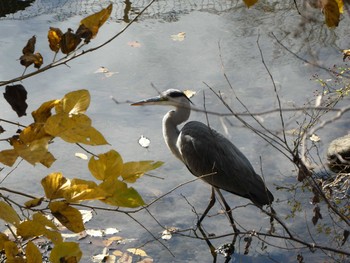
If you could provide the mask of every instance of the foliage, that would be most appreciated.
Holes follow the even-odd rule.
[[[41,180],[44,196],[36,197],[7,188],[1,187],[2,191],[27,197],[23,205],[14,200],[12,196],[0,195],[0,219],[6,222],[11,232],[0,233],[0,251],[4,252],[7,262],[43,262],[43,256],[36,238],[43,237],[53,245],[49,258],[51,262],[77,262],[82,258],[82,253],[77,242],[65,242],[62,230],[67,229],[75,233],[81,233],[86,229],[81,211],[74,207],[88,201],[98,201],[114,207],[134,208],[146,205],[139,193],[128,184],[134,183],[147,172],[161,166],[163,162],[145,161],[124,162],[118,151],[112,149],[107,152],[97,155],[92,154],[88,166],[94,180],[85,180],[78,178],[69,178],[58,172],[52,172]],[[10,148],[0,151],[0,161],[3,165],[11,167],[20,158],[33,165],[40,163],[48,168],[57,160],[49,150],[55,138],[61,138],[65,143],[84,144],[94,146],[109,144],[103,135],[92,126],[92,121],[86,114],[91,98],[88,90],[77,90],[67,93],[62,99],[55,99],[44,102],[36,110],[32,112],[33,122],[27,126],[21,125],[22,129],[9,138],[0,141],[9,142]],[[59,28],[50,28],[48,33],[49,47],[56,55],[59,50],[67,55],[77,49],[82,38],[87,45],[97,34],[99,29],[110,16],[112,9],[112,3],[108,7],[83,19],[75,34],[70,28],[64,35]],[[25,115],[27,92],[22,84],[6,86],[5,98],[19,117]],[[36,36],[32,36],[23,49],[20,63],[27,68],[32,64],[39,69],[43,63],[43,59],[39,52],[35,53]],[[16,125],[13,121],[1,120]]]

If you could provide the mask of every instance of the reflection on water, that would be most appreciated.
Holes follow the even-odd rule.
[[[148,159],[165,161],[165,165],[154,173],[163,180],[145,176],[136,186],[148,202],[193,178],[184,166],[173,157],[164,144],[161,132],[161,120],[167,109],[162,108],[136,109],[125,103],[116,104],[109,98],[112,94],[119,102],[132,101],[157,94],[149,83],[154,83],[161,91],[169,88],[192,89],[199,92],[192,100],[197,107],[202,108],[204,101],[202,91],[205,91],[206,109],[219,112],[227,112],[202,82],[209,83],[215,90],[219,90],[236,111],[243,111],[222,75],[222,67],[219,55],[223,57],[224,68],[238,95],[251,110],[256,112],[277,107],[276,98],[269,78],[262,64],[256,44],[258,33],[265,60],[274,77],[282,104],[286,106],[301,105],[311,97],[317,85],[308,80],[317,69],[292,56],[271,37],[271,31],[291,51],[304,58],[325,66],[341,61],[338,48],[346,48],[350,40],[347,33],[348,17],[343,17],[339,28],[330,31],[323,24],[323,15],[319,11],[303,5],[304,1],[264,1],[249,9],[245,8],[241,1],[156,1],[141,19],[116,40],[102,49],[82,57],[65,67],[59,67],[22,82],[28,91],[29,112],[37,108],[42,101],[58,98],[75,89],[86,88],[93,94],[89,112],[95,127],[103,133],[112,147],[117,149],[126,161]],[[38,38],[36,50],[43,52],[47,64],[53,54],[47,51],[47,31],[49,26],[68,28],[77,25],[82,18],[108,5],[110,1],[100,0],[76,1],[50,0],[37,0],[27,9],[7,16],[0,21],[0,27],[3,34],[1,49],[1,61],[6,61],[7,65],[0,65],[0,79],[4,80],[17,75],[23,70],[16,60],[28,38],[35,34]],[[124,214],[97,212],[95,218],[87,224],[87,228],[98,228],[102,226],[121,228],[123,238],[135,238],[116,247],[121,250],[140,246],[157,262],[211,262],[212,259],[205,241],[193,238],[193,233],[185,232],[186,236],[175,235],[171,240],[163,241],[175,257],[141,227]],[[228,137],[244,152],[257,170],[262,169],[268,186],[277,198],[275,209],[283,216],[289,215],[291,207],[287,204],[292,194],[276,190],[274,186],[296,183],[294,167],[258,137],[243,127],[233,117],[224,122],[215,116],[209,116],[210,125]],[[152,205],[148,212],[144,211],[133,216],[158,238],[164,227],[192,228],[197,220],[197,215],[203,212],[210,195],[210,188],[199,180],[182,186]],[[245,242],[243,237],[236,248],[235,261],[244,262],[295,261],[299,251],[288,253],[279,249],[281,241],[267,240],[277,247],[266,246],[263,240],[254,239],[248,255],[244,255]],[[113,18],[101,28],[98,36],[88,45],[93,46],[111,37],[128,21],[134,17],[149,1],[114,1]],[[240,198],[226,193],[227,202],[238,207],[232,212],[240,229],[266,231],[269,227],[269,218]],[[83,177],[90,179],[84,160],[74,160],[73,154],[78,151],[74,146],[67,146],[57,139],[54,144],[57,161],[51,169],[62,172],[68,177]],[[30,190],[35,196],[43,193],[36,183],[48,173],[47,169],[22,164],[3,183],[8,187],[15,187],[20,191]],[[222,235],[233,232],[217,205],[211,215],[203,221],[208,235]],[[301,236],[305,235],[305,217],[312,217],[312,205],[309,210],[288,222]],[[85,254],[85,262],[89,262],[89,255],[101,252],[102,248],[88,243],[93,239],[82,240],[82,247],[90,252]],[[274,130],[281,129],[276,115],[260,117],[266,126]],[[118,73],[108,77],[92,73],[102,66]],[[151,145],[147,150],[140,147],[137,141],[141,134],[150,139]],[[0,106],[1,113],[17,120],[2,100]],[[185,31],[186,39],[180,42],[173,41],[170,36]],[[205,114],[193,113],[191,118],[206,123]],[[214,246],[218,247],[233,238],[213,239]],[[307,262],[316,258],[306,249],[302,251]],[[300,16],[295,9],[294,2],[300,5],[301,12],[311,12],[306,16]],[[292,114],[285,115],[291,128],[296,126]],[[305,193],[296,193],[307,205],[310,197]],[[137,41],[141,44],[136,48],[128,45],[129,41]],[[29,114],[19,122],[28,123],[32,121]],[[327,144],[328,137],[324,136],[320,150]],[[104,149],[92,149],[96,153],[101,153]],[[318,230],[309,226],[314,233]],[[315,18],[308,21],[308,16]]]

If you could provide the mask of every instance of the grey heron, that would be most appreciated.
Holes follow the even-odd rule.
[[[220,192],[221,189],[231,193],[251,200],[257,206],[261,208],[264,205],[271,204],[274,199],[273,195],[267,188],[263,180],[254,170],[250,162],[240,150],[222,135],[213,129],[202,123],[197,121],[191,121],[185,124],[180,131],[177,126],[188,120],[191,112],[191,101],[182,91],[174,89],[170,89],[165,91],[156,97],[140,101],[132,104],[133,106],[146,105],[169,105],[176,108],[168,112],[163,119],[162,126],[164,139],[168,147],[175,156],[186,165],[189,171],[194,175],[201,178],[212,186],[212,197],[209,205],[199,221],[200,224],[206,214],[214,204],[215,200],[214,187],[225,204],[226,211],[230,212],[230,208],[224,200]],[[230,218],[232,225],[233,223],[232,214]]]

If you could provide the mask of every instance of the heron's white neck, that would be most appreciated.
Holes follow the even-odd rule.
[[[181,107],[177,106],[175,110],[170,111],[164,116],[163,121],[163,136],[166,143],[168,147],[176,157],[182,161],[183,161],[180,153],[179,150],[176,145],[178,137],[180,133],[178,128],[176,126],[188,120],[191,111],[189,102],[185,104],[188,104]]]

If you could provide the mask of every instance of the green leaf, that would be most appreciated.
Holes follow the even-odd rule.
[[[115,206],[119,206],[124,207],[133,208],[141,206],[145,204],[142,198],[137,191],[133,188],[132,187],[128,188],[127,184],[116,179],[114,180],[107,180],[101,183],[99,187],[105,192],[109,195],[108,196],[107,198],[100,200],[108,204]]]

